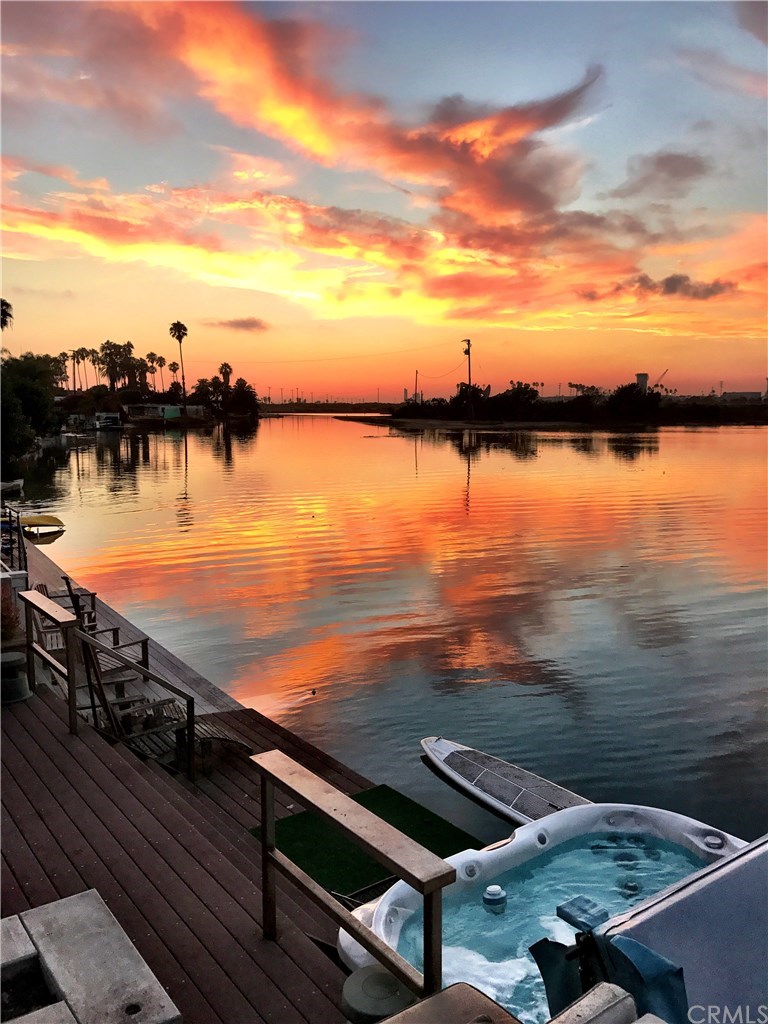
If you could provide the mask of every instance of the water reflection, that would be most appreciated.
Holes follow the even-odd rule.
[[[469,431],[408,435],[331,420],[265,420],[256,431],[127,436],[97,442],[91,450],[50,459],[50,496],[61,495],[51,510],[73,524],[54,552],[62,564],[182,657],[244,702],[268,711],[375,779],[434,795],[417,759],[418,738],[439,732],[526,765],[596,798],[649,800],[685,810],[709,801],[706,819],[737,831],[738,807],[748,798],[720,781],[704,748],[731,762],[744,740],[750,765],[759,758],[765,671],[765,434],[751,429],[630,435]]]

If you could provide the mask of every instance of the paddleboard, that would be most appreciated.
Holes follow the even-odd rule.
[[[422,739],[421,744],[429,766],[468,796],[500,816],[517,824],[526,824],[568,807],[590,804],[589,800],[515,765],[455,741],[433,736]]]

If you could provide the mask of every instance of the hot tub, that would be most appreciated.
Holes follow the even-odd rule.
[[[571,944],[576,930],[556,915],[556,908],[581,895],[604,909],[609,919],[714,862],[732,854],[745,845],[743,841],[693,819],[664,810],[633,805],[590,804],[566,809],[518,828],[509,840],[482,850],[469,850],[446,858],[457,870],[457,881],[443,891],[443,984],[464,981],[476,986],[524,1021],[537,1024],[550,1019],[543,983],[528,947],[544,937]],[[417,891],[400,881],[378,900],[358,909],[356,915],[419,970],[423,969],[422,900]],[[345,964],[354,969],[376,961],[344,931],[339,932],[338,950]],[[500,886],[505,898],[485,893],[489,885]]]

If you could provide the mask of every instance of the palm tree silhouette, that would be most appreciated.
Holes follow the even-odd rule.
[[[4,299],[0,299],[0,329],[5,330],[7,327],[12,326],[14,318],[13,313],[13,308],[10,302]]]
[[[219,373],[223,379],[223,388],[222,397],[223,411],[226,419],[229,409],[230,385],[230,379],[233,371],[231,365],[224,361],[219,368]]]
[[[85,380],[85,390],[88,391],[87,363],[90,358],[90,350],[85,347],[79,347],[76,351],[78,365],[82,364],[83,368],[83,372],[80,382],[82,391],[83,375]]]
[[[157,355],[155,352],[150,352],[146,354],[146,360],[150,367],[154,367],[156,365]],[[153,388],[154,386],[154,374],[153,376]]]
[[[156,365],[160,371],[161,379],[161,384],[162,392],[165,393],[164,378],[162,370],[166,365],[166,359],[161,355],[156,356]]]
[[[98,384],[102,371],[99,351],[95,348],[87,349],[88,353],[88,358],[94,369],[94,375],[96,379],[96,384]]]
[[[179,369],[179,363],[173,361],[168,364],[168,367],[173,376],[175,383]]]
[[[170,326],[169,333],[177,341],[179,346],[181,370],[182,384],[182,402],[185,416],[186,414],[186,396],[182,344],[188,333],[187,327],[181,321],[175,321]]]

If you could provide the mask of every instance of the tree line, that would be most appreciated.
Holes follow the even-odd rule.
[[[98,349],[85,347],[53,355],[35,355],[29,352],[15,358],[5,347],[2,354],[2,461],[4,469],[34,447],[35,438],[56,432],[70,414],[89,415],[103,411],[120,411],[124,405],[146,404],[152,400],[186,408],[187,401],[204,406],[212,418],[256,422],[259,414],[258,396],[253,386],[240,376],[231,383],[234,372],[231,364],[222,361],[215,376],[199,379],[188,397],[184,375],[182,344],[189,331],[184,324],[178,320],[169,327],[170,336],[179,344],[179,362],[152,351],[140,357],[130,341],[121,344],[106,340]],[[3,332],[14,325],[13,306],[3,298],[0,302],[0,322]],[[166,387],[165,369],[171,377]]]

